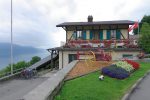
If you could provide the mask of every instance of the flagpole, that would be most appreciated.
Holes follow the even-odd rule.
[[[11,1],[11,75],[13,75],[13,30],[12,23],[13,25],[13,20],[12,16],[13,10],[12,0]]]

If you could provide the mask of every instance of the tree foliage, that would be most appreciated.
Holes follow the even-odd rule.
[[[142,19],[141,21],[142,23],[147,22],[149,25],[150,23],[150,15],[145,15]]]
[[[150,24],[149,24],[146,22],[145,21],[142,25],[140,33],[140,37],[139,42],[140,46],[148,53],[150,53]]]
[[[146,23],[150,24],[150,15],[144,15],[140,23],[139,24],[139,31],[141,31],[142,24],[145,22],[148,22]],[[133,30],[134,34],[137,34],[138,32],[138,28],[137,28]]]
[[[30,66],[28,62],[22,61],[19,62],[14,65],[14,69],[24,68]]]
[[[30,62],[31,66],[32,65],[41,60],[41,58],[37,56],[36,56],[32,57],[32,58]]]
[[[32,59],[28,62],[24,61],[20,61],[14,64],[13,65],[13,70],[18,70],[19,69],[28,67],[32,65],[41,60],[41,58],[37,56],[36,56],[32,57]],[[10,73],[11,69],[11,65],[10,64],[4,68],[0,70],[0,77],[2,77],[2,74]]]

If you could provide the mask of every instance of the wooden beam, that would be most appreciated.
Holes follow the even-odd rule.
[[[75,40],[77,40],[77,34],[78,36],[77,31],[77,26],[75,27],[76,35]]]
[[[61,27],[65,30],[66,30],[66,27]]]
[[[122,33],[123,32],[120,32],[122,37],[123,37],[124,40],[125,38]]]
[[[128,40],[129,38],[129,31],[128,33]]]

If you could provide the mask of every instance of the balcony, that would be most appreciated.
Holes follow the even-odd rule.
[[[67,48],[97,48],[95,47],[104,48],[139,48],[137,42],[137,40],[135,39],[130,39],[132,40],[128,39],[122,39],[120,40],[70,40],[69,42],[65,43],[66,44],[62,47]]]

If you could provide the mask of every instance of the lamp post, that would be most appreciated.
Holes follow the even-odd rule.
[[[13,26],[12,28],[13,20],[13,16],[12,15],[13,11],[13,7],[12,3],[13,5],[12,0],[11,1],[11,75],[13,75]]]

